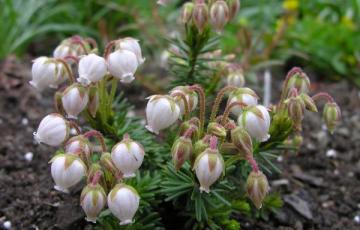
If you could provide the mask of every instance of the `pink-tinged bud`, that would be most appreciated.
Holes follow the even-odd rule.
[[[179,170],[185,162],[186,160],[190,159],[190,158],[192,154],[192,142],[190,138],[184,137],[179,137],[174,143],[171,150],[172,158],[174,165],[176,170]]]
[[[207,25],[209,16],[208,13],[208,6],[202,1],[203,2],[199,1],[201,2],[196,2],[193,10],[192,17],[193,21],[195,25],[199,31],[201,33]]]
[[[86,167],[84,163],[77,156],[73,154],[58,154],[50,161],[51,165],[51,174],[55,183],[54,189],[65,193],[69,193],[69,188],[75,185],[80,182],[82,178],[86,175]]]
[[[82,46],[78,43],[75,43],[71,40],[76,39],[78,39],[85,43],[79,36],[75,36],[77,37],[71,37],[66,39],[61,42],[61,44],[57,46],[53,53],[53,57],[58,58],[64,58],[67,56],[73,56],[77,57],[85,54],[85,51]]]
[[[59,64],[54,60],[50,58],[46,57],[39,57],[33,61],[32,70],[32,79],[29,83],[34,87],[40,91],[41,91],[47,87],[56,88],[60,84],[66,80],[65,76],[63,66]]]
[[[305,108],[310,111],[313,112],[318,112],[317,106],[316,105],[314,101],[309,95],[302,93],[300,96],[303,101],[305,105]]]
[[[184,95],[188,104],[190,112],[196,109],[198,104],[198,97],[196,92],[192,90],[190,90],[188,86],[178,86],[176,87],[169,92],[170,96],[172,96],[179,107],[180,109],[180,114],[183,115],[185,111],[185,109],[184,100],[177,94],[181,94]]]
[[[218,150],[214,149],[207,148],[206,150],[197,157],[193,168],[195,171],[200,184],[200,190],[201,192],[205,191],[207,193],[211,192],[210,191],[210,186],[218,180],[220,176],[224,173],[224,162],[222,156],[219,154]]]
[[[210,11],[210,19],[211,23],[214,28],[216,32],[221,33],[224,27],[229,20],[229,10],[228,6],[225,1],[221,0],[219,0],[212,4]]]
[[[127,136],[125,136],[123,140],[115,145],[112,150],[111,152],[111,156],[112,160],[119,171],[120,170],[123,174],[124,178],[130,178],[135,176],[135,172],[139,169],[143,161],[145,152],[144,151],[143,146],[139,143],[134,141]]]
[[[169,96],[161,95],[153,95],[148,98],[149,100],[147,104],[146,110],[147,124],[146,128],[151,132],[158,134],[160,130],[167,128],[173,124],[179,119],[180,113],[180,109],[173,98]]]
[[[87,108],[92,117],[95,118],[99,107],[99,96],[98,92],[97,87],[89,87],[89,99]]]
[[[70,153],[78,155],[83,159],[83,161],[88,162],[90,161],[91,153],[92,153],[91,144],[87,138],[86,139],[83,135],[79,135],[71,138],[67,141],[64,147],[65,154],[66,153]]]
[[[137,192],[133,187],[123,184],[118,184],[109,192],[107,199],[108,206],[113,215],[117,217],[120,221],[120,225],[132,224],[133,218],[139,207],[140,197]]]
[[[207,133],[211,135],[214,135],[220,138],[225,138],[227,133],[226,129],[220,124],[215,122],[210,122],[207,128]]]
[[[88,93],[87,89],[83,86],[77,83],[75,83],[68,87],[67,87],[63,93],[62,98],[62,106],[64,109],[66,113],[68,118],[75,119],[77,119],[78,115],[85,109],[89,100]]]
[[[271,121],[269,113],[265,107],[261,105],[257,105],[252,107],[245,111],[240,115],[238,119],[238,123],[240,127],[246,129],[246,130],[250,136],[254,138],[258,141],[263,142],[267,141],[270,137],[268,133]]]
[[[195,138],[198,134],[200,124],[200,120],[196,117],[191,118],[191,119],[181,123],[179,130],[179,132],[180,136],[184,135],[186,131],[190,129],[191,128],[193,129],[192,136],[194,137],[195,135]]]
[[[226,80],[227,80],[227,85],[232,86],[239,87],[243,87],[245,84],[245,78],[243,72],[243,70],[238,68],[229,68],[229,73]]]
[[[268,181],[265,175],[260,171],[254,172],[256,171],[252,171],[249,175],[247,179],[246,185],[247,187],[247,192],[249,197],[257,209],[260,209],[262,206],[262,202],[266,196],[269,191],[269,186]]]
[[[192,2],[186,2],[183,6],[181,14],[181,20],[184,24],[189,23],[192,17],[194,7],[194,3]]]
[[[106,204],[106,194],[103,188],[98,184],[95,185],[89,184],[82,191],[80,199],[80,204],[86,215],[85,219],[89,222],[96,223],[97,216],[98,216],[101,211],[102,211]]]
[[[232,20],[236,16],[240,9],[240,0],[229,0],[225,1],[227,2],[229,9],[230,20]]]
[[[110,74],[124,83],[128,83],[132,82],[135,78],[134,75],[137,69],[139,64],[138,65],[137,57],[134,53],[128,50],[122,49],[113,52],[109,55],[107,60],[108,70]]]
[[[287,78],[287,81],[285,87],[286,95],[285,93],[286,97],[291,90],[293,88],[297,89],[297,90],[299,94],[304,93],[308,93],[310,90],[310,82],[309,78],[300,68],[294,67],[293,69],[289,71]]]
[[[333,133],[338,123],[340,122],[341,118],[341,111],[338,105],[334,102],[329,102],[325,104],[323,112],[323,117],[327,127],[331,134],[332,133]]]
[[[231,131],[231,138],[232,142],[240,152],[243,155],[252,155],[253,153],[253,149],[252,140],[249,134],[243,129],[239,127],[237,127]]]
[[[208,141],[209,134],[202,139],[199,140],[195,142],[193,150],[193,155],[191,157],[191,161],[194,162],[198,156],[208,148],[209,148],[209,139]]]
[[[140,41],[136,39],[131,37],[125,37],[127,38],[119,39],[116,45],[117,47],[117,49],[121,49],[133,52],[136,56],[138,63],[138,65],[140,65],[145,62],[145,58],[143,58],[141,48],[139,42]]]
[[[52,146],[58,146],[65,142],[69,135],[69,132],[70,128],[68,122],[59,114],[53,113],[48,115],[42,119],[37,130],[37,132],[34,132],[34,137],[37,143],[43,143]]]
[[[107,68],[106,63],[104,58],[99,56],[95,54],[91,54],[84,56],[80,59],[78,67],[79,77],[77,81],[86,86],[92,83],[95,83],[103,79],[107,72]]]
[[[293,120],[295,127],[297,130],[301,130],[301,123],[304,117],[305,107],[305,105],[302,99],[298,96],[296,97],[291,97],[284,102],[287,104],[287,105],[289,117]]]
[[[229,96],[228,103],[228,105],[235,102],[239,102],[245,105],[250,106],[254,106],[258,104],[258,98],[259,98],[255,92],[249,88],[239,88],[231,93]],[[242,112],[242,110],[240,106],[234,106],[231,110],[231,111],[235,116],[239,116]]]

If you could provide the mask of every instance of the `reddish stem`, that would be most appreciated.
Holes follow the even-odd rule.
[[[212,150],[216,150],[217,149],[217,145],[218,139],[216,136],[211,136],[210,139],[210,144],[209,145]]]
[[[88,52],[82,38],[81,37],[76,35],[77,36],[73,36],[71,39],[71,43],[73,44],[77,44],[80,45],[86,55],[88,54]]]
[[[227,86],[223,88],[218,92],[218,93],[213,105],[211,114],[210,118],[210,122],[214,121],[216,117],[220,104],[224,96],[227,91],[232,91],[236,89],[237,89],[237,87],[231,86]]]
[[[77,133],[78,136],[79,134],[80,136],[81,132],[80,128],[78,124],[72,120],[67,121],[69,122],[70,127],[75,129]]]
[[[183,137],[187,138],[191,138],[192,135],[195,130],[195,128],[193,127],[191,127],[187,129],[183,135]]]
[[[98,46],[96,40],[90,37],[88,37],[84,39],[85,41],[91,45],[93,49],[97,48]]]
[[[190,113],[188,100],[187,100],[185,95],[183,93],[177,92],[170,95],[173,97],[180,97],[183,102],[184,106],[184,114],[185,120],[188,120],[189,116]]]
[[[105,141],[103,135],[99,132],[95,130],[91,130],[87,132],[83,135],[87,138],[94,137],[100,142],[102,148],[102,152],[106,152],[106,146]]]
[[[199,125],[200,133],[201,136],[204,128],[205,120],[205,94],[203,88],[199,85],[193,85],[189,87],[191,88],[189,89],[196,91],[199,96],[199,102],[200,110],[199,112],[200,126]]]
[[[97,185],[100,179],[101,179],[102,173],[99,169],[98,171],[96,171],[92,179],[91,183],[93,186]]]
[[[71,82],[71,83],[75,83],[76,81],[75,77],[74,77],[73,73],[70,68],[66,61],[62,59],[58,58],[54,60],[56,60],[56,61],[61,63],[64,67],[66,72],[67,72],[68,77]]]
[[[75,56],[71,55],[68,55],[66,56],[62,59],[67,60],[72,60],[76,63],[80,62],[79,61],[79,58]]]
[[[112,41],[111,41],[106,45],[104,53],[104,58],[106,61],[109,55],[112,50],[112,49],[116,43],[117,41],[118,40],[114,40]]]
[[[241,106],[239,107],[243,108],[247,106],[245,103],[239,102],[233,102],[229,104],[228,104],[224,112],[220,123],[223,125],[225,125],[225,123],[230,113],[232,108],[236,106]]]
[[[248,161],[251,166],[253,171],[255,172],[259,172],[259,168],[257,163],[253,156],[254,155],[248,155],[247,158]]]
[[[325,92],[322,92],[318,93],[313,96],[312,95],[312,99],[315,101],[318,100],[322,98],[326,100],[327,100],[327,102],[333,103],[334,101],[333,97],[327,93]]]

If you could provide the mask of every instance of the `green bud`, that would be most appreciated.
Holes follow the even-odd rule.
[[[287,96],[290,91],[292,88],[296,88],[299,94],[304,93],[308,93],[310,90],[310,81],[308,77],[300,68],[296,67],[293,68],[293,69],[289,71],[287,79],[288,79],[287,83],[285,86],[285,95]]]
[[[246,183],[248,196],[256,207],[258,209],[260,209],[263,201],[269,191],[269,186],[268,181],[265,175],[260,171],[254,172],[256,171],[252,171],[249,175]]]
[[[192,144],[191,139],[184,137],[179,137],[174,143],[171,150],[172,158],[174,165],[176,170],[179,170],[185,162],[187,160],[191,158],[193,148]]]
[[[337,104],[334,102],[328,102],[327,104],[326,102],[323,112],[323,117],[328,129],[331,132],[329,133],[333,133],[337,125],[341,119],[341,111]]]
[[[208,142],[203,139],[202,139],[195,142],[193,150],[193,155],[191,157],[192,162],[194,162],[194,161],[198,155],[199,155],[209,147],[209,146]]]
[[[301,126],[301,122],[303,119],[304,115],[305,105],[303,101],[300,97],[292,97],[288,99],[287,99],[286,103],[288,107],[288,113],[290,117],[294,122],[296,124],[300,124]]]
[[[184,24],[188,23],[191,19],[194,7],[194,3],[190,2],[188,2],[184,4],[183,7],[181,15],[181,19]]]
[[[225,128],[221,125],[215,122],[210,122],[207,128],[207,130],[208,134],[217,136],[217,137],[221,138],[225,138],[227,133]]]
[[[318,112],[317,107],[314,101],[308,94],[302,93],[300,96],[303,101],[305,105],[306,109],[312,112]]]
[[[231,131],[231,136],[232,142],[238,149],[241,153],[242,154],[248,155],[252,155],[253,151],[253,149],[252,140],[250,136],[246,131],[246,130],[239,127],[237,127]]]

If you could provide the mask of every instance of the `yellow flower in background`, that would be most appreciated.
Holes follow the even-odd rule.
[[[283,6],[282,4],[283,9],[290,11],[294,11],[298,9],[299,7],[299,0],[284,0],[283,2]]]
[[[356,26],[353,20],[352,21],[352,17],[347,16],[343,16],[341,19],[341,24],[342,24],[348,28],[353,30],[354,28],[355,30]]]

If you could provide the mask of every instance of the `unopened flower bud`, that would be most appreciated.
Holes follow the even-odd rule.
[[[229,0],[225,1],[227,2],[229,9],[230,20],[232,20],[236,16],[240,9],[240,0]]]
[[[215,122],[210,122],[207,128],[207,132],[211,135],[214,135],[220,138],[225,138],[227,133],[226,129],[220,124]]]
[[[86,220],[90,222],[96,223],[96,219],[99,214],[106,204],[106,194],[103,188],[98,184],[95,185],[89,184],[82,191],[80,199],[80,204],[86,215]]]
[[[183,6],[181,14],[181,19],[184,24],[188,23],[189,22],[190,22],[192,15],[194,7],[194,3],[192,2],[186,2]]]
[[[286,100],[286,103],[288,107],[288,112],[289,116],[293,121],[295,125],[298,130],[301,130],[301,123],[304,117],[305,107],[305,105],[302,99],[298,96],[296,97],[292,97]]]
[[[314,101],[308,94],[302,93],[300,96],[303,101],[305,105],[306,109],[312,112],[318,112],[317,107]]]
[[[37,130],[37,132],[34,132],[34,136],[35,140],[39,143],[44,143],[51,146],[58,146],[64,142],[68,138],[70,129],[68,122],[59,114],[53,113],[48,115],[42,119]]]
[[[85,108],[87,104],[89,99],[87,89],[83,86],[77,83],[75,83],[68,87],[67,87],[63,93],[62,98],[62,106],[64,109],[66,113],[68,118],[75,119],[77,119],[77,117]]]
[[[254,172],[256,171],[252,171],[249,175],[247,179],[246,185],[247,187],[247,192],[249,197],[257,209],[260,209],[263,201],[269,191],[269,186],[268,181],[265,175],[260,171]]]
[[[218,180],[221,175],[224,171],[224,162],[222,157],[219,153],[218,150],[214,149],[207,148],[206,150],[197,157],[193,168],[195,171],[200,184],[200,190],[201,192],[205,191],[207,193],[211,192],[210,191],[210,186],[217,180]]]
[[[77,57],[85,54],[85,51],[82,46],[78,43],[74,42],[74,40],[78,40],[84,43],[85,46],[86,44],[81,37],[77,36],[73,36],[62,41],[60,45],[57,46],[53,53],[53,56],[56,58],[63,58],[67,56],[73,56]]]
[[[67,193],[69,192],[69,188],[79,183],[86,173],[86,167],[84,163],[77,156],[73,154],[58,154],[50,161],[51,165],[51,174],[55,183],[54,189]]]
[[[107,61],[108,69],[111,75],[115,77],[124,83],[128,83],[132,82],[135,78],[134,75],[137,69],[139,64],[138,63],[137,56],[132,52],[128,50],[122,49],[116,51],[111,53],[108,57]]]
[[[234,91],[229,95],[228,104],[229,105],[234,102],[239,102],[245,105],[249,106],[253,106],[257,105],[258,101],[258,97],[256,93],[252,90],[249,88],[240,88]],[[239,116],[241,114],[242,110],[240,106],[234,106],[231,110],[231,111],[235,116]]]
[[[182,98],[177,94],[181,94],[185,96],[189,109],[190,112],[196,109],[198,102],[198,97],[195,91],[191,90],[190,90],[188,86],[178,86],[176,87],[170,91],[170,96],[172,96],[178,105],[180,109],[180,114],[184,114],[185,110],[184,100],[182,100]]]
[[[174,165],[176,170],[179,170],[185,162],[186,160],[190,159],[192,152],[192,142],[190,138],[184,137],[179,137],[174,143],[171,150],[172,157]]]
[[[101,156],[100,161],[100,165],[102,166],[111,172],[113,175],[118,176],[121,174],[117,168],[112,160],[112,158],[110,153],[106,152],[107,153],[102,153]]]
[[[123,174],[124,178],[130,178],[135,176],[135,172],[139,169],[143,161],[145,152],[144,151],[143,147],[140,143],[136,142],[131,139],[126,135],[122,141],[116,144],[113,148],[111,152],[111,156],[112,160],[119,171],[120,170]]]
[[[270,125],[270,121],[271,122],[269,113],[265,107],[261,105],[257,105],[252,107],[245,111],[240,115],[238,119],[238,123],[241,128],[245,128],[249,135],[257,140],[261,142],[264,142],[268,140],[270,136],[268,133]]]
[[[92,83],[98,82],[99,81],[104,78],[107,72],[107,68],[106,63],[104,58],[99,56],[95,54],[90,54],[85,56],[84,56],[80,59],[78,67],[79,77],[77,81],[86,86]]]
[[[232,142],[237,148],[240,152],[241,154],[248,155],[252,155],[253,151],[253,147],[251,138],[249,134],[243,128],[237,127],[231,131],[231,138]]]
[[[47,57],[40,57],[36,59],[35,59],[32,66],[32,79],[29,83],[34,87],[40,91],[41,91],[47,87],[55,88],[65,80],[65,75],[63,72],[63,66],[52,59]]]
[[[331,134],[332,133],[333,133],[337,125],[341,119],[341,111],[338,105],[334,102],[329,102],[325,104],[323,112],[323,117],[327,127]]]
[[[225,1],[221,0],[219,0],[212,4],[210,11],[210,19],[211,23],[214,28],[216,32],[221,33],[224,27],[228,21],[229,19],[229,10],[228,6]]]
[[[118,184],[109,192],[107,199],[108,206],[113,215],[117,217],[120,221],[120,225],[132,224],[133,218],[139,207],[140,197],[137,192],[133,187],[123,184]]]
[[[227,76],[227,85],[232,86],[239,87],[243,87],[245,84],[245,78],[243,72],[243,70],[238,68],[229,68],[228,72],[229,72]]]
[[[304,93],[308,93],[310,90],[310,81],[308,77],[300,68],[294,67],[293,69],[289,71],[287,78],[288,78],[287,84],[285,85],[285,89],[284,89],[286,93],[285,95],[287,95],[291,90],[293,88],[297,89],[297,90],[299,94]]]
[[[200,124],[200,120],[196,117],[194,117],[189,120],[182,122],[179,129],[179,133],[180,135],[184,135],[187,130],[191,128],[193,129],[192,136],[194,137],[195,135],[195,138],[198,134]]]
[[[133,52],[136,56],[138,63],[138,65],[141,65],[145,60],[145,58],[143,58],[141,48],[139,42],[140,41],[136,39],[131,37],[128,37],[118,40],[117,44],[117,48]]]
[[[90,161],[91,153],[92,152],[91,147],[89,140],[82,135],[78,135],[71,138],[67,141],[64,147],[65,154],[66,153],[70,153],[78,155],[84,160],[82,161]]]
[[[201,2],[196,2],[194,7],[192,15],[193,21],[200,33],[203,32],[204,28],[207,26],[209,14],[208,16],[208,7],[204,1],[199,1]]]
[[[173,124],[179,119],[180,113],[180,109],[173,98],[169,96],[159,95],[153,95],[148,98],[149,100],[147,104],[146,110],[147,124],[146,128],[151,132],[158,134],[160,130],[167,128]]]
[[[99,96],[98,92],[97,87],[89,87],[89,91],[88,95],[89,99],[87,109],[92,117],[95,118],[99,107]]]

